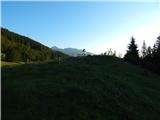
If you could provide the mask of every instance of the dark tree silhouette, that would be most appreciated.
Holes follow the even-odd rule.
[[[157,49],[156,46],[156,44],[153,45],[152,53],[155,54]]]
[[[156,45],[156,47],[158,55],[160,54],[160,34],[157,38]]]
[[[155,44],[155,47],[153,52],[153,56],[154,70],[159,73],[160,73],[160,34],[157,38],[157,40]]]
[[[155,59],[159,59],[160,55],[160,36],[158,36],[156,41],[153,47],[153,58]]]
[[[147,51],[147,55],[151,55],[152,53],[152,48],[149,46],[148,45]]]
[[[145,58],[147,54],[147,47],[145,41],[143,41],[142,50],[141,49],[142,58]]]
[[[155,72],[160,74],[160,36],[158,36],[156,41],[152,49],[150,46],[149,46],[147,50],[146,55],[143,59],[142,57],[142,63],[141,61],[142,66],[151,70]]]
[[[150,46],[147,48],[146,55],[142,60],[142,63],[145,64],[152,61],[152,48]]]
[[[126,61],[134,64],[138,64],[139,62],[139,56],[137,46],[135,42],[135,37],[134,39],[132,35],[131,40],[131,41],[129,45],[128,44],[128,49],[126,55],[125,53],[124,60]]]

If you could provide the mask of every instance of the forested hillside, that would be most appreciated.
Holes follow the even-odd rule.
[[[4,61],[11,61],[9,62],[17,61],[15,62],[20,61],[28,62],[31,61],[43,61],[52,60],[56,59],[60,57],[65,57],[66,55],[62,53],[55,51],[54,51],[51,49],[29,38],[18,34],[10,31],[4,28],[1,28],[1,59]]]

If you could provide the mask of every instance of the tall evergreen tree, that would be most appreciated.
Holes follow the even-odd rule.
[[[141,50],[142,58],[145,58],[147,54],[147,47],[145,41],[143,41],[142,49]]]
[[[148,46],[147,51],[147,55],[151,55],[152,54],[152,50],[151,46]]]
[[[156,45],[157,51],[160,55],[160,34],[157,38]]]
[[[157,39],[153,47],[153,55],[154,59],[157,59],[155,58],[160,57],[160,34],[157,38]]]
[[[152,49],[149,45],[147,49],[146,55],[143,59],[143,63],[147,64],[147,62],[151,62],[152,60]]]
[[[157,38],[156,43],[154,45],[154,50],[152,54],[153,58],[152,62],[154,65],[153,66],[153,70],[158,73],[160,74],[160,34]]]
[[[137,50],[138,47],[136,43],[135,42],[135,37],[134,39],[132,35],[131,40],[131,41],[129,45],[128,44],[128,48],[127,52],[124,57],[124,60],[134,64],[138,64],[139,63],[139,59],[138,48]]]
[[[150,45],[147,50],[147,54],[142,60],[142,66],[151,70],[159,74],[160,74],[160,34],[157,38],[157,39],[152,49],[151,49]]]

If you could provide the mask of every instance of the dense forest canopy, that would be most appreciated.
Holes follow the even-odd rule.
[[[56,59],[60,57],[65,57],[66,55],[62,53],[55,51],[54,51],[46,46],[45,46],[40,43],[33,40],[29,38],[15,33],[8,30],[4,28],[1,28],[1,59],[4,61],[22,61],[26,62],[33,61],[41,61],[52,60]]]

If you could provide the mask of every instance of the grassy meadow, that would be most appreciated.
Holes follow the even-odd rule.
[[[14,64],[9,66],[2,62],[1,68],[2,100],[2,120],[160,120],[160,76],[142,68],[126,63],[122,60],[118,58],[109,56],[87,56],[89,57],[73,58],[69,58],[63,61],[59,62],[46,62],[38,64]]]
[[[15,66],[20,65],[24,64],[24,62],[11,62],[1,61],[1,67],[8,66],[14,66],[17,65]]]

